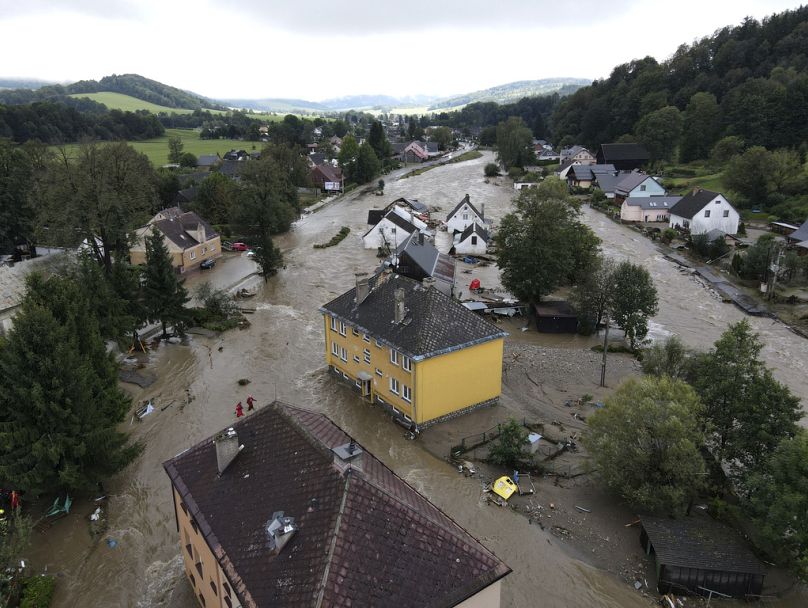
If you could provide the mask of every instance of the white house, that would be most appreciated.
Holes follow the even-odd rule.
[[[464,198],[458,204],[448,215],[446,221],[448,233],[462,232],[469,226],[476,222],[481,225],[485,225],[484,210],[484,205],[479,212],[470,202],[470,199],[467,193]]]
[[[367,231],[362,238],[364,249],[375,249],[381,247],[387,247],[393,251],[412,234],[417,233],[430,234],[425,223],[408,210],[395,206],[383,216],[381,220]]]
[[[471,255],[484,255],[487,251],[487,247],[491,237],[484,227],[475,222],[470,225],[461,233],[455,234],[453,248],[456,254]]]
[[[691,234],[703,234],[713,230],[719,230],[727,234],[733,235],[737,233],[740,217],[736,210],[722,194],[706,190],[699,189],[690,192],[671,208],[669,225],[674,228],[678,226],[690,230]]]

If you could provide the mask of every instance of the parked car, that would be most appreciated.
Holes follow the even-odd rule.
[[[234,251],[238,251],[242,252],[250,250],[249,249],[249,248],[245,243],[241,242],[236,242],[231,244],[231,250]]]
[[[200,267],[200,269],[204,270],[207,269],[212,269],[215,265],[215,259],[211,258],[210,258],[201,262]]]

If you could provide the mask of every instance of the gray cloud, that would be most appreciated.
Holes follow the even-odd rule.
[[[44,14],[56,12],[57,10],[105,18],[139,18],[143,13],[138,3],[128,0],[72,0],[56,2],[45,0],[0,0],[0,14],[4,17],[14,17],[32,14]]]
[[[302,33],[357,35],[432,29],[443,27],[470,28],[529,27],[551,27],[586,26],[619,18],[634,4],[634,0],[615,0],[609,3],[598,0],[581,0],[571,3],[555,0],[412,0],[405,3],[393,3],[385,0],[273,0],[269,2],[258,0],[241,0],[231,9],[240,12],[247,12],[268,25],[284,30]],[[445,44],[453,41],[435,41]]]

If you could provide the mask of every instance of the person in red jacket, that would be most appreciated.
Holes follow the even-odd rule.
[[[247,410],[249,411],[253,411],[254,409],[255,400],[253,396],[249,394],[246,400],[247,404]]]
[[[237,418],[240,417],[244,416],[244,414],[243,407],[241,402],[236,403],[235,413]]]

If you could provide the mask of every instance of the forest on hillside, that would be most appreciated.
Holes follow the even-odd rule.
[[[682,44],[670,59],[661,63],[649,56],[616,67],[608,78],[583,88],[560,102],[552,118],[553,139],[558,143],[578,143],[594,147],[604,142],[638,138],[646,126],[657,130],[672,129],[682,162],[707,158],[714,144],[725,136],[739,136],[747,146],[761,145],[769,149],[802,146],[808,139],[808,7],[802,7],[758,20],[749,18],[736,27],[725,27],[691,45]]]

